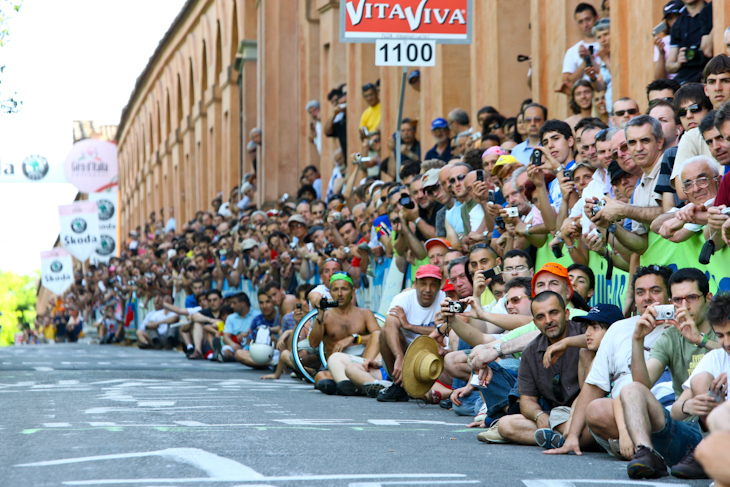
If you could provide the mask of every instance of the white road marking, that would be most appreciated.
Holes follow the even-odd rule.
[[[39,367],[32,367],[37,371],[44,372],[48,371],[52,371],[55,370],[51,367],[45,367],[41,366]]]
[[[69,423],[64,422],[60,422],[58,423],[42,423],[44,427],[49,428],[59,428],[69,427],[73,426]]]
[[[174,401],[141,401],[137,403],[138,407],[167,407],[174,406],[176,402]]]
[[[661,487],[665,486],[667,482],[655,482],[644,480],[639,481],[633,480],[607,480],[585,479],[532,479],[530,480],[522,480],[526,487],[577,487],[582,484],[591,485],[599,484],[600,485],[627,485],[638,486]],[[686,484],[671,484],[677,487],[691,487]]]

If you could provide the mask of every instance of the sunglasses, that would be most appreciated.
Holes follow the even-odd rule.
[[[486,243],[482,242],[476,244],[471,247],[469,253],[471,253],[478,249],[485,249],[490,246]]]
[[[663,100],[664,101],[668,101],[666,102],[672,103],[674,99],[673,97],[664,97],[660,98],[654,99],[649,102],[649,108],[653,108],[656,104]]]
[[[526,295],[521,295],[517,296],[514,296],[507,301],[513,305],[517,305],[523,298],[529,297]]]
[[[628,146],[626,142],[623,142],[620,147],[618,151],[613,151],[611,157],[613,161],[618,161],[619,158],[618,153],[619,151],[624,153],[628,152]]]
[[[693,114],[699,113],[702,109],[699,104],[695,103],[685,108],[679,108],[677,111],[677,115],[681,118],[685,117],[688,111],[692,113]]]
[[[339,261],[335,258],[328,258],[324,261],[324,265],[325,264],[329,262],[337,262],[339,265]]]
[[[464,181],[467,176],[468,175],[463,174],[461,175],[459,175],[454,178],[450,178],[449,180],[449,184],[452,185],[456,183],[457,181],[462,182]]]
[[[632,116],[638,114],[639,110],[636,108],[629,108],[631,109],[622,110],[618,110],[614,112],[614,115],[620,117],[625,116],[623,115],[628,114]]]

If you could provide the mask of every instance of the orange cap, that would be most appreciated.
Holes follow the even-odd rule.
[[[569,293],[568,298],[569,300],[572,297],[573,291],[572,285],[569,278],[568,271],[564,266],[558,263],[552,262],[548,262],[541,267],[539,271],[535,273],[532,279],[532,296],[535,297],[536,296],[535,289],[536,280],[541,273],[546,272],[550,273],[556,276],[566,279]]]

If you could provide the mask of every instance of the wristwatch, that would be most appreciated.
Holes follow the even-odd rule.
[[[709,335],[704,333],[700,333],[702,339],[701,341],[697,346],[701,348],[706,348],[706,345],[709,340]]]
[[[361,342],[361,336],[358,334],[352,334],[352,336],[354,340],[354,344],[359,345]]]
[[[498,340],[497,343],[493,348],[497,351],[499,359],[504,357],[504,353],[502,351],[502,342]]]
[[[530,235],[529,229],[530,229],[532,225],[530,224],[526,224],[525,227],[524,234],[529,236]]]
[[[419,216],[414,222],[414,223],[417,228],[418,223],[423,219]]]

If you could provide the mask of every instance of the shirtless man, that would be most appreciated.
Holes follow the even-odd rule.
[[[308,339],[312,347],[318,347],[320,342],[324,343],[325,353],[328,358],[328,370],[322,370],[315,377],[315,387],[325,393],[332,395],[338,392],[343,395],[360,395],[360,390],[349,381],[345,373],[346,364],[350,362],[350,355],[361,355],[363,359],[372,360],[379,354],[380,329],[371,310],[358,308],[353,302],[354,288],[352,280],[348,275],[340,272],[332,275],[330,282],[330,292],[334,300],[338,303],[336,307],[323,308],[324,301],[320,302],[319,310]]]
[[[273,281],[266,284],[263,289],[269,298],[273,301],[275,306],[279,309],[281,315],[283,316],[293,311],[297,303],[297,299],[296,296],[288,294],[281,288],[281,284],[277,281]]]

